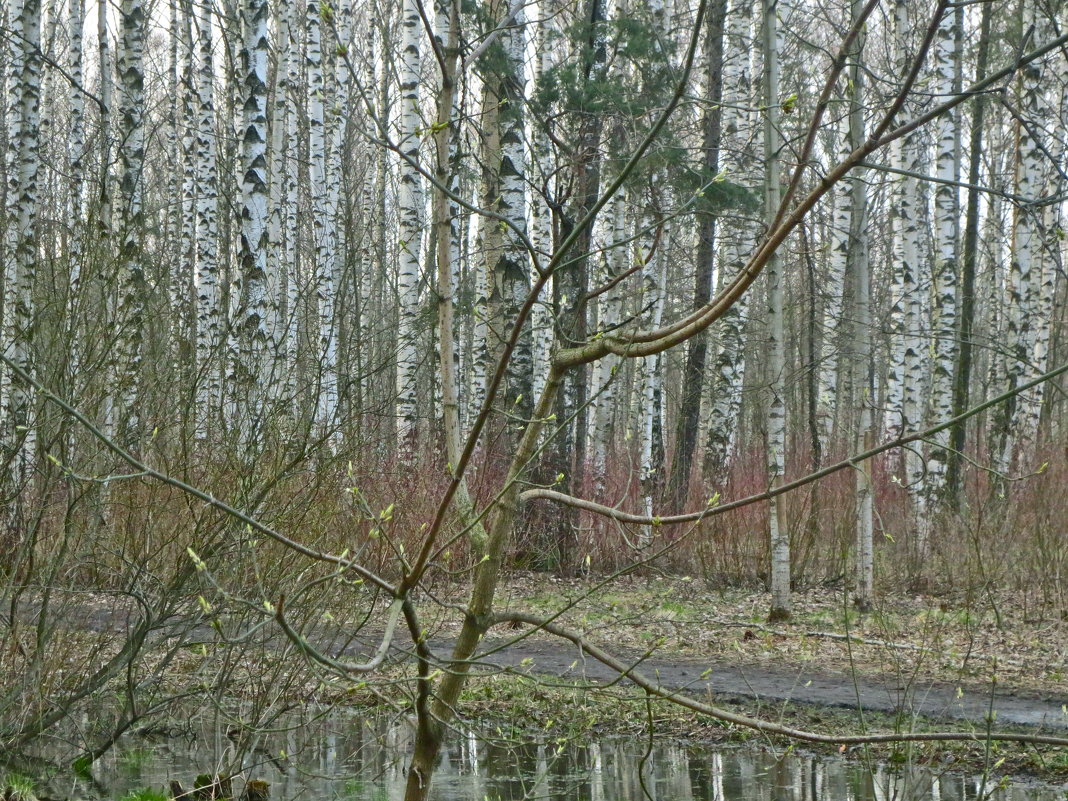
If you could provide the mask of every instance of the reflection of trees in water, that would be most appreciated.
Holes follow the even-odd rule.
[[[188,784],[197,773],[231,771],[270,782],[272,799],[344,799],[371,801],[402,798],[406,779],[404,769],[413,737],[408,723],[383,718],[365,719],[354,713],[334,713],[316,720],[291,719],[288,730],[264,736],[255,749],[236,754],[233,739],[204,719],[194,726],[189,737],[162,741],[146,748],[143,740],[131,739],[97,763],[97,773],[109,793],[117,797],[136,787],[164,787],[174,777]],[[715,746],[662,741],[654,743],[643,766],[645,785],[655,801],[938,801],[976,799],[982,790],[981,779],[917,768],[867,767],[863,761],[795,753],[780,756],[757,748]],[[443,752],[432,797],[441,801],[516,801],[546,799],[557,801],[645,801],[638,769],[648,746],[644,738],[529,742],[483,736],[469,731],[453,735]],[[1050,801],[1061,798],[1054,788],[1011,785],[988,796],[997,801]]]

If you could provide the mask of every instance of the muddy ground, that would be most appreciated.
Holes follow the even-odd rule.
[[[539,574],[517,574],[499,592],[500,607],[551,616],[632,664],[670,690],[684,690],[714,704],[742,701],[771,719],[799,705],[897,714],[904,729],[912,716],[923,716],[927,727],[939,721],[984,730],[992,716],[996,728],[1013,725],[1049,732],[1068,732],[1068,626],[1059,607],[1008,594],[979,598],[943,596],[898,596],[881,599],[874,614],[857,614],[840,591],[818,589],[796,594],[793,620],[771,626],[763,622],[768,595],[744,590],[712,591],[691,579],[659,576],[625,578],[599,588],[596,579],[561,579]],[[522,638],[519,631],[493,631],[478,656],[481,669],[522,673],[604,685],[619,678],[615,673],[573,645],[541,633]],[[422,608],[440,611],[428,616],[433,652],[446,659],[459,625],[457,612],[446,605],[463,601],[466,588],[454,585],[423,599]],[[322,646],[329,653],[354,657],[373,653],[380,640],[380,620],[372,614],[368,625],[354,633],[332,623]],[[106,602],[81,606],[79,625],[98,632],[124,629],[129,623],[125,615]],[[403,662],[412,647],[401,633],[393,644],[391,661]],[[204,625],[207,640],[214,634]]]
[[[593,642],[638,665],[640,671],[670,690],[684,690],[712,702],[758,701],[765,715],[773,717],[792,705],[813,705],[900,715],[905,729],[911,716],[923,716],[928,726],[939,721],[985,729],[992,714],[995,727],[1015,725],[1051,732],[1068,731],[1068,627],[1060,607],[1015,593],[971,595],[903,595],[881,598],[874,613],[862,615],[853,610],[840,590],[812,589],[795,594],[793,620],[772,626],[764,622],[769,599],[765,593],[739,590],[713,592],[694,579],[657,576],[626,578],[597,589],[596,579],[561,579],[540,574],[517,574],[499,592],[500,607],[550,615],[567,608],[557,622],[583,632]],[[571,644],[540,634],[516,641],[516,632],[495,632],[484,644],[479,660],[485,670],[508,670],[603,684],[618,679],[615,673]],[[431,645],[437,654],[447,655],[458,623],[445,617]],[[374,648],[368,637],[361,649]]]

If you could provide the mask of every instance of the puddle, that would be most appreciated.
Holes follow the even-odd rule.
[[[867,768],[861,761],[796,754],[777,756],[755,748],[727,747],[661,741],[654,744],[643,765],[645,743],[634,739],[531,743],[457,733],[449,742],[434,780],[432,796],[437,801],[518,801],[525,798],[570,801],[772,801],[970,801],[986,797],[998,801],[1066,801],[1065,787],[1021,784],[997,787],[976,777],[919,769]],[[225,733],[234,731],[233,722],[215,714],[191,718],[182,734],[163,737],[129,737],[94,765],[95,789],[76,783],[50,785],[47,795],[67,798],[101,797],[119,799],[131,791],[147,787],[161,789],[178,779],[188,790],[196,773],[229,773],[269,781],[271,800],[316,799],[355,801],[398,801],[404,797],[404,772],[412,734],[407,723],[334,712],[258,735],[241,747]]]

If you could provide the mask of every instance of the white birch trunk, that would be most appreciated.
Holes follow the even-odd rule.
[[[196,163],[195,167],[196,201],[196,356],[198,384],[195,436],[199,440],[207,440],[219,418],[222,390],[222,368],[220,351],[222,346],[222,314],[217,253],[217,179],[212,31],[213,3],[206,0],[196,21],[197,37]]]
[[[79,316],[82,279],[85,255],[84,249],[86,229],[84,223],[86,206],[84,193],[86,144],[85,117],[85,96],[83,90],[83,49],[85,9],[83,0],[70,0],[68,11],[68,27],[67,68],[71,81],[68,97],[69,117],[69,130],[67,140],[67,163],[69,194],[68,210],[70,223],[70,267],[67,304],[68,324],[68,338],[70,349],[69,374],[77,379],[80,373],[81,345],[77,324]]]
[[[182,375],[182,345],[187,336],[188,289],[191,284],[191,249],[194,230],[191,107],[191,28],[189,16],[192,4],[178,0],[169,0],[169,31],[167,73],[169,92],[168,123],[165,130],[166,146],[170,167],[166,174],[166,192],[171,201],[164,234],[166,249],[164,256],[170,306],[169,325],[171,366],[176,375]]]
[[[612,425],[619,382],[616,376],[620,361],[618,356],[610,353],[595,364],[593,372],[593,410],[591,456],[596,480],[603,482],[608,456],[612,447]],[[612,201],[610,217],[610,240],[607,246],[606,270],[600,277],[599,283],[605,283],[623,273],[628,268],[630,246],[626,241],[626,219],[627,199],[625,193],[619,192]],[[621,320],[623,301],[622,295],[617,284],[599,298],[599,331],[605,333],[613,331]]]
[[[309,156],[309,175],[312,204],[312,235],[315,257],[315,289],[318,319],[318,355],[320,380],[316,399],[315,420],[320,430],[325,432],[332,427],[337,407],[337,357],[334,307],[335,303],[335,261],[336,255],[331,202],[331,177],[328,171],[328,143],[330,134],[326,129],[326,83],[319,2],[313,0],[307,4],[306,26],[306,61],[308,92]]]
[[[7,178],[7,227],[4,287],[3,352],[16,366],[33,375],[33,296],[37,259],[38,185],[40,164],[39,145],[41,74],[40,34],[41,12],[39,0],[16,0],[9,6],[9,21],[15,38],[9,70]],[[2,442],[16,454],[9,464],[11,488],[20,493],[32,473],[36,446],[36,423],[33,412],[34,396],[31,387],[13,378],[6,366],[0,372],[4,380],[0,390],[0,417],[3,427]],[[8,508],[9,524],[17,525],[21,503],[15,502]]]
[[[419,129],[421,122],[419,106],[419,79],[421,67],[421,42],[422,24],[415,0],[403,0],[401,50],[397,65],[400,88],[398,115],[398,140],[401,157],[398,196],[398,285],[399,301],[397,347],[397,419],[398,451],[404,459],[412,458],[417,435],[417,370],[420,359],[419,346],[419,284],[423,205],[422,179],[415,165],[419,162]]]
[[[286,140],[290,142],[281,179],[282,186],[281,201],[283,207],[282,236],[284,243],[284,274],[280,273],[279,280],[283,285],[281,301],[284,307],[282,329],[279,342],[284,375],[283,386],[284,398],[291,407],[296,404],[298,368],[298,332],[299,282],[301,255],[298,245],[299,169],[297,146],[299,139],[298,114],[292,98],[288,98],[284,123]],[[286,52],[285,69],[286,85],[295,92],[300,85],[300,48],[294,40],[299,26],[298,7],[294,2],[285,5],[284,13],[290,33],[290,40]]]
[[[659,457],[660,445],[657,434],[662,432],[659,401],[662,397],[662,361],[659,355],[640,359],[641,413],[639,473],[645,514],[652,515],[656,491],[659,482],[661,466]],[[647,261],[642,271],[643,289],[642,304],[650,309],[647,318],[648,331],[661,327],[665,298],[666,260],[664,254],[666,250],[666,236],[662,234],[662,241],[656,252]],[[654,526],[644,526],[639,537],[639,547],[644,548],[651,544],[654,533]]]
[[[485,317],[488,340],[484,353],[475,352],[476,380],[483,382],[502,356],[530,284],[530,264],[522,242],[526,233],[526,162],[523,132],[524,117],[522,113],[524,80],[522,66],[525,38],[523,34],[524,17],[521,10],[514,15],[511,26],[501,38],[502,62],[484,82],[481,131],[483,174],[483,205],[504,219],[482,217],[479,233],[486,277]],[[510,415],[526,420],[532,412],[532,374],[530,329],[528,323],[521,330],[507,367],[504,384],[498,398],[499,407]],[[508,3],[499,0],[490,7],[493,20],[503,21],[509,12]],[[475,385],[475,401],[484,392]]]
[[[888,437],[895,437],[917,430],[922,409],[923,357],[926,348],[921,336],[921,288],[925,286],[927,270],[921,247],[921,227],[925,197],[919,181],[911,177],[903,177],[895,183],[893,205],[892,262],[894,266],[891,290],[891,324],[893,335],[886,392],[884,428]],[[913,133],[896,142],[891,149],[892,167],[920,174],[926,166],[920,134]],[[904,70],[908,57],[905,45],[912,22],[906,0],[896,0],[894,37],[896,64]],[[922,459],[907,451],[906,484],[918,477],[913,468],[918,466],[922,469]]]
[[[269,187],[267,238],[267,274],[271,282],[267,289],[271,351],[268,355],[269,364],[266,372],[271,377],[265,392],[270,401],[277,401],[286,396],[285,382],[290,370],[284,358],[286,300],[285,295],[286,273],[288,266],[284,226],[286,177],[287,161],[296,157],[297,141],[289,139],[288,118],[291,112],[290,93],[296,88],[289,82],[289,62],[296,47],[296,30],[291,26],[295,4],[289,3],[274,16],[275,26],[273,36],[276,46],[276,77],[271,113],[268,180]]]
[[[131,442],[137,441],[141,424],[139,404],[143,366],[143,352],[145,285],[143,246],[144,226],[143,196],[144,151],[145,133],[144,124],[145,102],[143,57],[147,18],[142,0],[123,0],[121,10],[122,47],[118,63],[120,83],[120,193],[123,217],[121,256],[122,270],[119,316],[122,328],[116,352],[119,358],[114,364],[113,378],[122,412],[126,437]]]
[[[823,287],[824,300],[822,349],[818,382],[818,404],[817,409],[825,453],[834,433],[838,409],[839,381],[839,358],[841,351],[840,335],[843,313],[843,295],[852,227],[854,194],[851,185],[842,181],[835,189],[833,218],[830,235],[830,249],[825,280]],[[852,149],[848,131],[842,130],[840,134],[841,154],[846,157]]]
[[[111,116],[113,108],[114,82],[114,67],[107,22],[108,3],[97,3],[98,93],[100,99],[99,112],[99,155],[98,200],[97,221],[100,239],[105,240],[112,235],[112,192],[110,167],[111,163]]]
[[[524,62],[526,16],[521,7],[513,16],[510,28],[504,38],[508,64],[502,97],[506,103],[500,113],[501,127],[501,159],[499,171],[500,211],[511,225],[502,230],[502,251],[497,266],[497,278],[501,283],[505,323],[500,329],[505,339],[510,335],[530,288],[531,266],[523,241],[527,231],[527,210],[526,191],[527,173],[523,107],[525,90]],[[520,333],[509,364],[507,401],[509,412],[528,420],[534,409],[532,380],[533,366],[531,329],[528,322]],[[502,8],[507,12],[510,3],[503,3]]]
[[[342,398],[340,376],[351,369],[351,358],[348,353],[352,327],[350,322],[353,306],[346,300],[353,296],[352,277],[348,268],[350,247],[349,236],[349,202],[345,190],[348,166],[347,155],[349,128],[348,123],[352,114],[350,91],[351,75],[345,59],[353,41],[353,10],[351,0],[339,0],[334,11],[332,128],[331,132],[328,170],[329,180],[328,201],[329,223],[334,235],[332,258],[330,265],[335,298],[330,345],[324,352],[324,361],[330,381],[333,409],[324,409],[323,419],[334,421],[338,436],[331,439],[332,446],[343,433],[338,421],[351,419],[351,398],[348,392]],[[330,406],[329,396],[324,403]]]
[[[194,5],[184,0],[178,0],[181,10],[182,53],[178,67],[183,90],[180,129],[180,146],[183,167],[182,204],[179,235],[177,275],[176,280],[182,306],[183,368],[186,381],[195,381],[197,376],[196,351],[197,324],[196,291],[198,177],[197,172],[197,139],[199,95],[199,69],[197,54],[199,32]],[[196,399],[200,389],[198,385],[194,392],[194,404],[190,412],[190,422],[195,433],[198,418]]]
[[[781,483],[785,468],[785,433],[786,429],[783,300],[784,279],[780,255],[776,253],[768,261],[766,268],[768,280],[768,370],[770,385],[767,419],[767,452],[768,486],[773,489]],[[783,7],[777,0],[764,0],[764,89],[765,111],[764,135],[766,211],[769,222],[773,219],[780,203],[780,161],[779,106],[780,98],[779,57],[781,49],[778,15]],[[791,613],[790,584],[790,533],[780,515],[780,501],[774,497],[769,500],[769,536],[771,556],[771,606],[769,620],[787,620]]]
[[[1006,314],[1006,344],[1011,353],[1006,364],[1008,389],[1013,389],[1026,381],[1031,372],[1036,339],[1038,296],[1038,285],[1041,278],[1041,228],[1037,210],[1016,204]],[[1025,201],[1036,199],[1041,191],[1045,153],[1036,135],[1041,129],[1037,122],[1043,116],[1044,76],[1041,62],[1034,62],[1023,67],[1020,78],[1020,108],[1025,118],[1036,122],[1017,125],[1017,169],[1016,194]],[[1023,398],[1007,403],[1004,424],[1004,439],[998,459],[998,468],[1004,472],[1009,471],[1017,459],[1021,458],[1024,447],[1033,442],[1034,434],[1026,425],[1029,416],[1022,412]],[[1032,3],[1023,3],[1024,30],[1035,24],[1036,37],[1041,37],[1039,21]]]
[[[385,190],[377,185],[377,166],[383,157],[373,150],[365,156],[365,164],[359,199],[359,205],[362,233],[359,240],[359,290],[357,296],[357,343],[356,375],[360,377],[355,390],[360,394],[357,401],[360,411],[369,409],[373,402],[373,395],[363,376],[368,376],[375,358],[373,312],[376,278],[382,271],[379,250],[382,243],[375,238],[378,210],[378,199]],[[376,82],[374,63],[377,44],[373,27],[365,31],[364,48],[369,55],[363,76],[365,86],[374,86]]]
[[[487,368],[490,358],[488,317],[490,286],[489,266],[485,258],[477,258],[474,270],[474,294],[472,308],[473,317],[472,345],[469,362],[466,418],[470,426],[481,411],[485,398],[487,378]]]
[[[853,277],[854,301],[853,347],[854,407],[859,410],[855,441],[853,445],[854,452],[864,452],[872,446],[874,437],[874,369],[871,336],[871,269],[868,244],[868,205],[866,173],[860,169],[850,173],[849,188],[852,193],[848,265]],[[863,612],[870,611],[873,605],[874,581],[874,513],[871,469],[872,461],[868,460],[855,466],[855,566],[853,604]],[[857,39],[850,69],[849,145],[854,150],[862,146],[865,140],[864,110],[865,96],[865,71],[862,67],[863,35]],[[860,14],[862,0],[851,0],[851,12],[854,22]]]
[[[663,357],[659,354],[641,359],[641,376],[643,400],[641,408],[642,420],[640,436],[639,478],[642,489],[644,512],[652,516],[655,499],[662,484],[663,458]],[[647,330],[656,330],[661,326],[666,298],[668,235],[669,223],[663,221],[662,209],[655,206],[652,210],[655,225],[659,226],[657,251],[648,255],[642,271],[643,293],[642,304],[649,309],[645,322]],[[667,29],[666,10],[663,0],[650,0],[649,7],[652,25],[659,42],[665,42],[670,35]],[[662,203],[671,190],[664,183],[664,174],[658,171],[649,178],[658,191],[654,192],[653,203]],[[639,534],[639,547],[644,548],[651,544],[655,531],[653,526],[645,526]]]
[[[268,378],[265,372],[267,354],[271,350],[268,314],[267,237],[267,105],[268,13],[266,0],[242,0],[243,43],[240,66],[245,92],[240,140],[241,210],[239,265],[240,293],[237,318],[239,363],[232,366],[235,383],[240,386],[238,401],[238,422],[242,442],[255,445],[263,425],[264,412],[261,391]]]
[[[920,430],[923,415],[928,347],[923,335],[924,295],[929,285],[930,271],[923,235],[927,199],[922,182],[912,177],[903,177],[895,185],[893,200],[892,260],[894,267],[891,290],[891,325],[893,333],[885,403],[886,411],[883,427],[888,437],[895,437]],[[916,448],[904,450],[901,483],[907,486],[910,498],[911,516],[908,527],[916,533],[926,525],[926,463]],[[927,167],[922,133],[917,131],[905,136],[891,152],[893,166],[915,174],[923,175]],[[896,0],[894,11],[894,36],[895,58],[901,70],[909,58],[906,45],[913,23],[906,0]],[[922,553],[923,534],[919,532],[914,552]]]
[[[532,194],[532,240],[542,266],[550,259],[553,249],[552,217],[546,199],[554,190],[554,166],[545,136],[537,133],[531,123],[529,134],[532,144],[535,190]],[[553,287],[551,278],[544,287],[531,315],[532,343],[532,395],[536,402],[544,390],[550,363],[553,338],[553,322],[551,310]],[[552,65],[551,28],[552,4],[546,0],[539,0],[538,10],[540,21],[536,28],[534,67],[536,84]]]
[[[1048,203],[1041,208],[1026,210],[1030,217],[1032,252],[1033,320],[1029,337],[1031,353],[1028,377],[1043,373],[1048,369],[1057,276],[1057,249],[1053,232],[1064,231],[1057,223],[1064,203]],[[1044,62],[1038,65],[1037,85],[1028,86],[1025,79],[1023,105],[1031,135],[1045,136],[1045,154],[1033,158],[1038,163],[1027,166],[1035,170],[1032,191],[1044,197],[1054,196],[1064,189],[1065,182],[1055,176],[1058,166],[1063,170],[1065,150],[1064,136],[1047,136],[1057,125],[1051,94],[1058,84],[1051,85],[1048,65]],[[1028,390],[1020,396],[1018,427],[1021,441],[1038,444],[1043,402],[1047,384],[1041,384]],[[1051,38],[1047,20],[1038,11],[1035,15],[1035,41],[1040,44]],[[1026,200],[1033,196],[1023,195]]]
[[[725,477],[734,448],[746,366],[745,351],[745,326],[748,315],[750,293],[746,293],[720,318],[719,335],[720,346],[712,361],[713,384],[709,405],[705,465],[706,479],[720,481]],[[741,0],[734,0],[727,14],[723,76],[722,152],[723,167],[730,178],[740,183],[747,182],[754,168],[752,155],[748,150],[747,114],[742,109],[751,103],[751,85],[748,54],[751,49],[751,26],[752,4]],[[755,231],[752,223],[740,221],[723,227],[717,290],[725,287],[737,274],[748,258],[755,243]]]
[[[957,257],[959,242],[959,199],[957,187],[949,183],[940,183],[935,191],[934,218],[936,259],[933,274],[933,296],[935,316],[928,416],[928,423],[942,422],[952,417],[953,378],[956,358],[957,316]],[[954,91],[959,59],[955,20],[949,13],[939,28],[935,49],[936,91],[939,97],[949,97]],[[958,113],[954,110],[940,116],[936,124],[937,151],[936,158],[936,177],[945,182],[955,182],[959,176],[959,148]],[[932,509],[940,506],[945,487],[948,458],[949,430],[944,430],[934,436],[928,460],[927,492],[929,497],[928,504]],[[929,545],[929,534],[921,529],[918,547],[920,557],[925,558]],[[925,522],[932,520],[930,511],[925,517]]]

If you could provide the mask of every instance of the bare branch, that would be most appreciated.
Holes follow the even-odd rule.
[[[366,673],[372,672],[382,665],[392,643],[397,623],[403,611],[403,600],[397,597],[392,602],[381,642],[371,659],[363,663],[348,663],[327,655],[313,645],[290,625],[284,614],[285,599],[283,595],[277,605],[274,618],[285,634],[299,649],[313,660],[343,675]]]
[[[662,525],[693,522],[776,497],[848,468],[889,450],[927,439],[978,414],[1030,389],[1068,372],[1068,362],[1060,366],[972,408],[948,420],[919,432],[900,437],[844,459],[780,486],[721,505],[711,505],[699,511],[664,516],[631,514],[584,499],[577,498],[552,490],[537,488],[521,493],[520,500],[527,502],[537,499],[544,499],[592,512],[621,522],[645,525]]]
[[[398,596],[398,590],[390,583],[344,555],[334,555],[314,549],[284,535],[249,515],[204,491],[168,474],[151,467],[119,445],[74,407],[50,391],[7,356],[0,352],[0,361],[10,369],[15,377],[32,387],[46,399],[73,417],[110,451],[139,471],[141,475],[173,487],[240,521],[252,529],[298,553],[319,561],[335,564],[356,574],[394,597]]]
[[[680,692],[665,687],[585,638],[582,634],[532,615],[518,612],[503,612],[493,615],[493,625],[512,623],[526,624],[571,642],[598,661],[617,672],[651,695],[719,720],[771,735],[775,735],[808,742],[838,745],[854,745],[907,742],[1010,742],[1068,747],[1068,738],[1048,735],[1007,732],[896,732],[861,735],[828,734],[799,729],[782,724],[733,712],[698,700]]]

